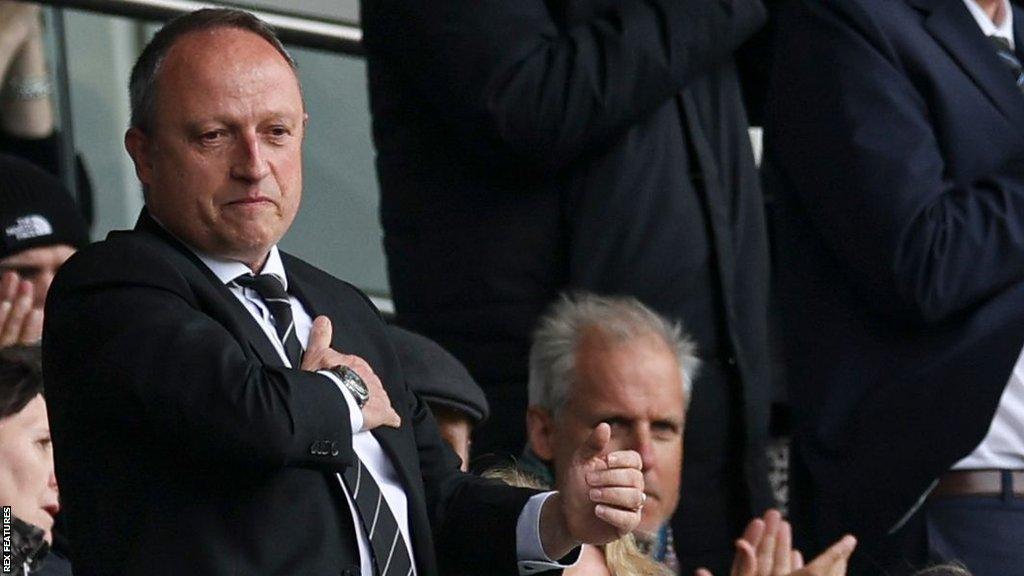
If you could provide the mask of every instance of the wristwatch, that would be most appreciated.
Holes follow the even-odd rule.
[[[345,365],[338,365],[328,369],[328,371],[335,375],[341,383],[353,396],[357,405],[361,409],[366,404],[369,398],[368,388],[362,378],[352,369]]]

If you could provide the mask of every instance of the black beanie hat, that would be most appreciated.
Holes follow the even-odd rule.
[[[14,156],[0,155],[0,259],[33,248],[67,244],[77,249],[89,244],[88,229],[82,216],[60,180],[25,160]]]

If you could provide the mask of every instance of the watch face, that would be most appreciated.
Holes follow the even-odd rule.
[[[367,387],[364,381],[354,370],[347,366],[342,365],[336,368],[343,383],[352,393],[355,397],[360,407],[368,400],[369,396]]]

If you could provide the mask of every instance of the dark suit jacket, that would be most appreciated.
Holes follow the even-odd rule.
[[[347,405],[334,384],[322,375],[284,368],[277,353],[248,312],[200,261],[144,214],[134,232],[120,232],[80,252],[61,269],[47,301],[44,347],[45,377],[57,466],[77,575],[108,574],[298,575],[359,574],[359,561],[351,515],[335,474],[354,462]],[[379,376],[404,424],[400,429],[380,428],[373,432],[396,468],[408,497],[409,521],[419,575],[492,572],[516,575],[515,524],[529,493],[458,473],[458,460],[442,441],[424,404],[409,392],[376,310],[358,290],[295,258],[282,254],[291,289],[312,315],[327,314],[334,326],[333,348],[365,358]]]
[[[778,225],[779,295],[784,306],[790,386],[798,420],[796,448],[813,480],[809,498],[818,536],[827,541],[850,529],[857,533],[866,552],[900,521],[940,474],[974,449],[984,436],[1024,341],[1024,98],[961,0],[808,0],[799,2],[783,22],[766,133],[768,186],[779,194],[784,209]],[[1023,42],[1024,15],[1015,9],[1017,47]]]
[[[767,258],[761,200],[732,53],[765,19],[758,0],[549,0],[466,1],[462,0],[363,0],[361,4],[389,274],[399,322],[434,338],[461,359],[489,394],[495,420],[521,427],[526,405],[527,353],[536,319],[561,291],[578,290],[634,296],[667,316],[683,321],[707,363],[690,408],[686,477],[703,489],[720,490],[722,461],[731,460],[742,496],[729,502],[751,500],[755,509],[770,502],[762,456],[769,400],[766,343]],[[722,513],[701,511],[697,492],[684,489],[682,518],[697,529],[727,521]],[[724,536],[724,548],[731,548],[732,534]]]

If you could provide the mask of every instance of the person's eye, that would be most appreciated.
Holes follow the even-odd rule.
[[[287,126],[281,125],[272,125],[265,131],[269,139],[275,142],[281,142],[288,138],[292,132]]]
[[[652,433],[655,438],[662,440],[672,440],[678,437],[681,432],[681,427],[675,423],[667,422],[660,422],[652,424]]]
[[[38,439],[36,442],[37,445],[44,449],[49,449],[52,444],[52,439],[48,436]]]
[[[199,135],[199,141],[205,145],[211,145],[219,143],[227,137],[226,131],[217,129],[219,130],[210,130],[203,132]]]
[[[627,420],[623,418],[610,418],[602,421],[609,424],[613,432],[617,429],[620,429],[627,426],[628,424]]]

